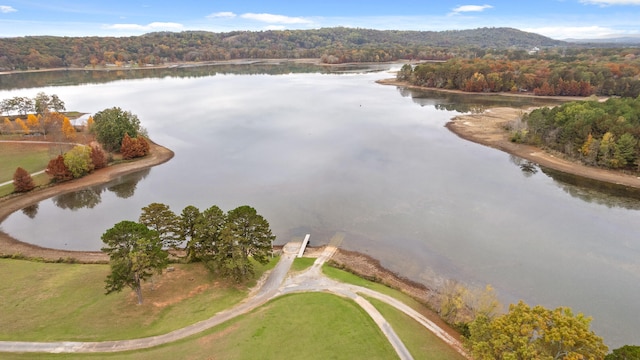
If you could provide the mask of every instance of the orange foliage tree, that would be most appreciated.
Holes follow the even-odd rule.
[[[149,144],[144,138],[140,136],[136,138],[131,138],[126,132],[122,141],[122,145],[120,151],[122,155],[123,159],[129,159],[146,156],[149,152]]]
[[[107,161],[106,157],[104,153],[100,148],[96,146],[92,146],[90,156],[95,170],[106,167],[107,163]]]
[[[73,175],[66,166],[64,162],[64,158],[62,155],[58,155],[58,156],[50,161],[45,172],[51,177],[54,182],[60,182],[69,180],[73,179]]]
[[[21,167],[18,167],[15,172],[13,178],[13,183],[15,192],[27,192],[36,187],[31,176],[26,170]]]

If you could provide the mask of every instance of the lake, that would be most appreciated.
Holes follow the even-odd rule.
[[[493,285],[504,302],[525,301],[550,307],[565,306],[594,317],[592,328],[613,348],[638,342],[640,305],[640,203],[633,197],[602,192],[498,151],[460,139],[443,126],[457,114],[496,105],[533,106],[532,100],[493,97],[457,96],[407,90],[376,84],[376,80],[394,76],[386,71],[365,71],[361,68],[332,71],[323,68],[239,66],[230,68],[205,67],[194,70],[165,70],[145,76],[137,72],[89,73],[49,73],[33,85],[19,76],[1,81],[0,99],[16,96],[34,96],[40,91],[61,96],[69,110],[93,113],[116,105],[137,115],[153,140],[175,151],[175,158],[163,165],[121,178],[112,183],[43,201],[35,207],[15,213],[0,225],[2,230],[21,240],[43,246],[74,250],[96,250],[101,247],[100,234],[121,220],[137,220],[141,208],[155,201],[167,204],[177,213],[190,204],[203,210],[216,204],[226,211],[245,204],[255,207],[270,223],[279,244],[311,234],[312,245],[326,244],[335,234],[344,234],[343,248],[369,254],[391,270],[416,280],[435,285],[449,277],[473,286]]]

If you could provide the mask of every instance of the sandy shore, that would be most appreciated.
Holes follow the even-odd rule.
[[[445,127],[464,139],[500,150],[554,170],[594,180],[626,186],[640,189],[640,177],[616,171],[587,166],[575,161],[556,156],[538,147],[510,142],[510,133],[505,128],[531,109],[527,110],[503,107],[487,109],[484,113],[455,116]],[[394,79],[380,80],[379,84],[401,86],[425,90],[441,91],[468,94],[460,91],[435,89],[412,86]],[[584,98],[576,97],[545,97],[550,99],[566,101],[577,100],[584,100]],[[532,97],[535,95],[515,94],[506,93],[504,94],[485,94],[489,96],[495,95]]]
[[[0,199],[0,223],[12,213],[51,197],[70,192],[79,190],[86,187],[105,183],[127,174],[161,164],[171,159],[174,155],[173,151],[151,142],[151,152],[149,156],[138,160],[106,167],[84,177],[70,181],[39,189],[23,194],[15,194]],[[5,233],[0,231],[0,256],[22,256],[32,258],[40,258],[50,261],[56,261],[60,259],[74,259],[79,262],[90,263],[108,263],[108,256],[101,252],[69,251],[45,248],[25,243],[17,240]]]

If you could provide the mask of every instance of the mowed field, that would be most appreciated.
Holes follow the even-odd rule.
[[[0,259],[0,271],[10,280],[0,283],[0,340],[56,341],[61,340],[94,341],[144,337],[164,333],[209,317],[220,310],[232,307],[247,296],[249,287],[255,284],[255,279],[241,285],[218,280],[200,264],[177,264],[174,271],[165,273],[144,285],[145,304],[137,306],[135,296],[129,289],[117,294],[104,295],[104,280],[109,271],[108,265],[49,264],[20,260]],[[320,359],[396,359],[395,352],[368,315],[353,301],[324,293],[306,293],[282,296],[250,312],[202,333],[176,342],[149,349],[130,352],[109,354],[0,354],[2,359],[82,359],[86,358],[151,359],[268,359],[291,358]],[[463,359],[458,354],[414,321],[384,304],[374,303],[387,317],[416,359]],[[307,267],[312,260],[301,260],[294,268],[299,271]],[[276,260],[266,266],[258,268],[256,277],[275,265]]]
[[[27,172],[32,173],[44,170],[51,159],[64,152],[70,149],[70,145],[47,144],[20,142],[0,142],[0,183],[11,181],[15,172],[18,167],[24,168]],[[36,185],[45,185],[49,180],[45,174],[34,177]],[[0,196],[7,195],[13,191],[13,185],[11,184],[0,187]]]

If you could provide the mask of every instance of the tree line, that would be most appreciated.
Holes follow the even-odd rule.
[[[640,156],[640,147],[638,143],[640,138],[640,97],[636,98],[611,98],[604,102],[590,101],[571,102],[552,108],[546,107],[537,109],[522,117],[523,129],[516,129],[512,137],[513,141],[531,144],[546,147],[588,164],[607,168],[637,170]]]
[[[624,58],[606,59],[589,59],[565,61],[533,59],[517,60],[486,58],[469,60],[456,58],[440,63],[431,62],[419,64],[414,67],[408,64],[404,65],[397,75],[397,79],[418,86],[474,92],[523,92],[543,96],[587,96],[591,95],[633,97],[640,95],[640,60],[633,54],[627,54]]]
[[[327,62],[372,62],[405,59],[446,59],[452,57],[475,57],[500,49],[515,56],[526,56],[526,51],[534,47],[545,48],[563,47],[574,48],[578,45],[551,39],[540,35],[509,28],[487,28],[453,31],[412,31],[378,30],[337,27],[305,30],[236,31],[223,33],[200,31],[170,32],[157,32],[140,36],[122,37],[74,37],[32,36],[12,38],[0,38],[0,70],[19,70],[70,67],[103,66],[108,64],[113,66],[159,64],[170,62],[190,62],[240,59],[297,58],[321,58]]]
[[[45,171],[49,176],[51,182],[60,182],[78,178],[105,167],[113,158],[112,153],[117,153],[124,160],[147,156],[150,150],[150,146],[137,116],[128,111],[115,107],[98,112],[89,118],[86,125],[81,131],[87,131],[97,139],[99,146],[80,144],[50,160]],[[64,102],[55,94],[50,96],[40,92],[35,98],[17,97],[0,101],[0,109],[5,115],[16,113],[26,115],[26,121],[15,115],[5,117],[0,126],[0,135],[12,135],[19,134],[30,135],[35,134],[43,136],[45,140],[53,135],[53,140],[59,142],[64,140],[72,142],[76,140],[78,130],[61,111],[65,110]],[[26,192],[35,189],[35,184],[30,174],[23,167],[17,167],[13,177],[14,192]]]
[[[185,207],[180,215],[176,215],[167,205],[160,203],[153,203],[143,208],[138,222],[124,221],[118,223],[104,233],[101,238],[105,246],[101,249],[110,256],[111,272],[105,281],[107,294],[120,291],[127,286],[135,291],[138,297],[138,302],[142,303],[141,283],[156,273],[161,273],[168,263],[170,249],[180,250],[182,260],[188,262],[201,262],[211,271],[223,277],[239,282],[244,281],[254,274],[253,260],[263,264],[268,263],[275,237],[270,230],[269,223],[250,206],[241,206],[225,213],[216,204],[203,211],[192,205]]]

